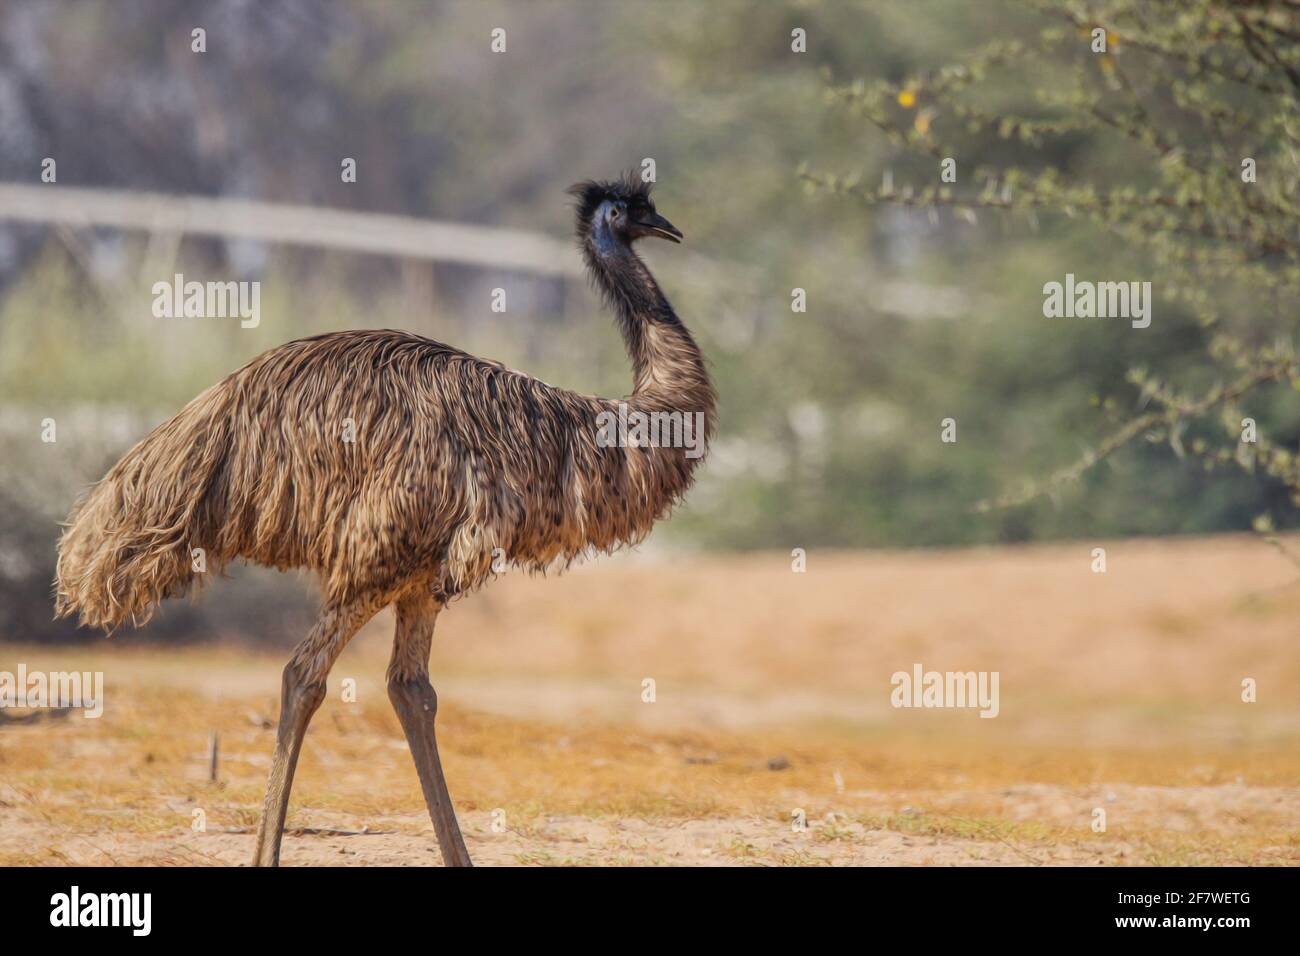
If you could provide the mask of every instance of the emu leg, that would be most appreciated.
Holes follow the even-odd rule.
[[[277,866],[290,792],[303,740],[310,720],[326,696],[326,678],[339,653],[351,638],[381,605],[374,599],[355,601],[337,608],[327,608],[305,640],[299,644],[283,672],[281,709],[276,743],[267,787],[254,864],[258,866]]]
[[[388,692],[405,734],[413,757],[445,866],[472,866],[471,861],[459,828],[441,765],[436,742],[434,725],[437,708],[437,696],[429,680],[427,666],[434,624],[441,607],[432,597],[417,595],[399,601],[396,606],[397,624],[393,654],[388,670]]]

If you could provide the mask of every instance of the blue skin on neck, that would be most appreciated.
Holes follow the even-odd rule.
[[[593,215],[594,222],[591,234],[593,247],[596,253],[603,258],[618,256],[626,253],[630,248],[628,244],[614,235],[609,225],[606,215],[610,202],[606,201],[601,204]]]

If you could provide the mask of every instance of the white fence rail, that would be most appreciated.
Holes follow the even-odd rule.
[[[161,234],[219,236],[400,257],[405,259],[449,262],[567,277],[581,275],[581,265],[573,244],[541,234],[520,230],[460,224],[390,215],[223,198],[219,199],[64,186],[0,183],[0,219],[74,227],[103,226]]]

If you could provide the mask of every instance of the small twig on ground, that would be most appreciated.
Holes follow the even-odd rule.
[[[34,709],[29,713],[21,715],[14,715],[6,712],[5,708],[0,708],[0,724],[32,724],[45,720],[54,720],[68,717],[77,708],[46,708]]]
[[[219,755],[219,737],[217,731],[213,730],[210,734],[209,743],[209,782],[213,783],[217,782],[218,777]]]

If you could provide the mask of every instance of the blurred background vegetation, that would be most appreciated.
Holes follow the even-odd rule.
[[[980,512],[975,505],[1067,466],[1156,399],[1131,369],[1209,389],[1224,375],[1208,357],[1224,326],[1247,348],[1290,348],[1296,315],[1294,246],[1222,274],[1163,254],[1150,240],[1180,223],[1153,218],[1111,223],[1073,189],[1096,183],[1187,194],[1186,169],[1097,113],[1114,97],[1142,104],[1122,120],[1260,159],[1260,194],[1295,212],[1295,88],[1266,92],[1229,79],[1175,89],[1189,68],[1139,40],[1148,29],[1199,31],[1247,6],[1286,13],[1288,4],[965,2],[426,2],[399,0],[282,0],[274,2],[8,0],[0,10],[0,181],[38,184],[43,157],[56,158],[59,185],[257,199],[570,234],[566,185],[656,160],[659,208],[687,233],[687,246],[646,250],[652,266],[712,361],[722,401],[720,434],[696,491],[647,548],[770,549],[940,546],[1242,529],[1263,514],[1280,527],[1294,524],[1288,483],[1262,470],[1192,467],[1157,427],[1069,484],[1011,507]],[[631,379],[618,336],[588,289],[562,280],[450,265],[189,236],[162,267],[147,236],[105,229],[59,229],[0,221],[0,637],[63,636],[47,619],[56,527],[77,494],[133,442],[203,388],[265,349],[304,334],[366,326],[409,328],[580,391],[624,395]],[[261,280],[262,324],[154,319],[148,289],[176,270],[191,278]],[[1070,273],[1084,279],[1153,282],[1153,324],[1043,318],[1043,284]],[[169,610],[152,629],[202,635],[266,627],[267,615],[300,613],[276,577],[254,576],[220,619],[189,606]],[[1016,195],[1044,200],[1001,209],[901,194],[936,186],[941,155],[958,158],[957,194],[981,195],[977,170],[1021,169]],[[1300,441],[1300,401],[1284,387],[1239,400],[1278,449]],[[1083,21],[1112,27],[1108,55],[1093,55]],[[357,183],[340,182],[341,158],[357,158]],[[939,442],[941,420],[957,420],[957,443]],[[491,312],[492,288],[507,289],[508,312]],[[193,27],[207,30],[207,53],[190,52]],[[59,422],[57,443],[39,441],[44,418]],[[504,55],[488,48],[494,27],[508,31]],[[1233,157],[1220,192],[1242,187]],[[806,289],[807,312],[791,311],[792,289]],[[791,51],[794,29],[806,30],[806,53]],[[1227,127],[1264,137],[1232,143]]]

